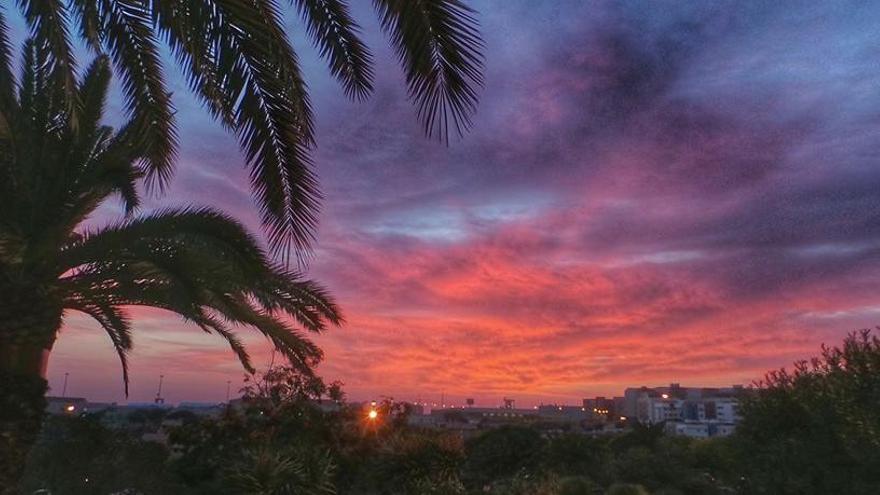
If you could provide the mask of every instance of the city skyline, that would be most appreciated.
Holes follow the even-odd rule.
[[[486,39],[487,81],[473,131],[447,148],[422,136],[391,54],[370,15],[358,15],[378,61],[376,95],[365,103],[349,103],[300,34],[293,41],[301,45],[318,117],[317,169],[326,198],[309,275],[325,284],[338,299],[348,322],[316,340],[327,356],[318,371],[328,380],[342,380],[352,398],[387,393],[396,397],[416,397],[418,389],[481,400],[511,395],[523,401],[607,394],[627,383],[665,384],[685,377],[711,385],[746,383],[836,341],[852,330],[876,325],[880,226],[872,212],[880,202],[880,175],[870,161],[876,152],[878,74],[871,70],[871,50],[880,36],[871,24],[880,6],[814,5],[795,10],[733,3],[655,7],[597,2],[554,4],[476,2]],[[239,380],[243,372],[224,343],[161,311],[136,309],[131,401],[151,400],[159,373],[168,377],[167,396],[223,398],[227,380]],[[172,63],[168,65],[182,136],[178,171],[166,196],[147,200],[145,210],[172,204],[212,205],[236,215],[257,231],[259,225],[236,143],[192,99]],[[105,334],[86,318],[70,314],[49,363],[49,384],[59,392],[64,371],[72,373],[68,392],[106,400],[123,400],[120,369]],[[257,336],[245,335],[258,363],[268,363],[269,349]],[[118,218],[118,205],[112,203],[92,222],[95,226]],[[293,15],[288,15],[294,33],[302,32]]]

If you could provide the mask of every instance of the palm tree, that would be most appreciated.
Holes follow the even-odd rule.
[[[137,116],[117,132],[101,123],[111,72],[108,58],[100,55],[73,84],[78,103],[70,106],[64,79],[54,72],[49,45],[30,40],[25,44],[20,81],[14,82],[9,46],[0,45],[0,402],[0,487],[14,487],[24,456],[38,431],[44,405],[46,359],[61,328],[63,315],[72,310],[91,316],[107,333],[120,358],[126,391],[129,377],[126,356],[132,345],[131,322],[124,306],[150,306],[174,312],[206,331],[223,337],[248,371],[253,371],[248,355],[234,330],[247,326],[260,332],[296,367],[309,373],[322,356],[320,349],[285,321],[292,320],[307,331],[318,332],[342,320],[335,304],[323,288],[270,261],[266,252],[240,224],[221,213],[207,209],[166,210],[144,216],[133,216],[138,206],[138,184],[147,174],[139,164],[150,152],[150,144],[141,139]],[[82,224],[104,201],[117,194],[125,207],[125,219],[100,230],[82,228]]]
[[[291,247],[299,257],[308,252],[313,236],[320,196],[309,155],[314,144],[313,115],[297,55],[284,31],[281,6],[274,0],[16,0],[35,37],[48,46],[50,70],[59,73],[63,89],[74,95],[71,31],[97,53],[107,50],[122,81],[126,104],[133,117],[131,124],[143,140],[146,182],[162,187],[170,178],[177,143],[172,102],[165,85],[158,45],[162,41],[171,48],[191,87],[216,119],[236,134],[247,159],[253,191],[260,206],[263,224],[273,250],[287,253]],[[477,103],[477,90],[482,84],[482,43],[475,14],[462,0],[373,0],[373,6],[404,70],[410,96],[426,133],[448,141],[449,132],[466,132]],[[372,55],[360,38],[360,27],[350,14],[347,0],[288,0],[301,17],[308,35],[349,97],[360,101],[371,93],[373,81]]]

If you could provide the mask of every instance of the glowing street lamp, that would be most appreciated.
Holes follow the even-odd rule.
[[[378,412],[374,409],[371,409],[368,413],[368,419],[372,420],[376,420],[378,416]]]
[[[73,412],[75,410],[75,406],[73,405],[69,405],[65,408],[67,412]]]

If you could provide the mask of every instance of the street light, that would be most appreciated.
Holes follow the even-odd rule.
[[[374,420],[378,417],[378,413],[375,409],[371,409],[368,413],[368,419],[373,420]]]
[[[75,406],[73,405],[69,405],[65,408],[67,412],[73,412],[75,410]]]

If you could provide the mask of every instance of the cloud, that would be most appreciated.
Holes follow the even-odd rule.
[[[876,324],[880,275],[880,172],[877,168],[880,75],[873,66],[880,35],[869,25],[880,13],[875,5],[805,5],[797,9],[742,2],[676,4],[645,2],[487,2],[479,4],[487,37],[487,83],[473,133],[449,148],[423,138],[397,71],[387,49],[377,50],[380,66],[376,97],[363,104],[338,102],[325,77],[313,89],[321,106],[317,160],[326,198],[316,257],[308,273],[335,292],[347,314],[347,327],[317,338],[328,356],[320,371],[332,379],[341,378],[355,398],[385,394],[408,398],[475,396],[485,404],[513,394],[527,403],[620,393],[625,386],[672,382],[717,385],[754,380],[765,371],[814,354],[821,342],[838,342],[847,331]],[[257,228],[252,204],[228,136],[194,119],[195,144],[188,145],[170,200],[209,202],[241,215]],[[136,342],[145,357],[135,372],[150,375],[169,367],[183,374],[189,362],[200,362],[200,373],[180,375],[191,381],[179,394],[219,394],[225,377],[235,373],[235,360],[223,347],[189,341],[177,320],[161,319],[142,324],[144,330],[163,326],[162,338]],[[61,341],[53,371],[81,361],[85,348]],[[253,343],[263,358],[269,354],[258,338]]]

